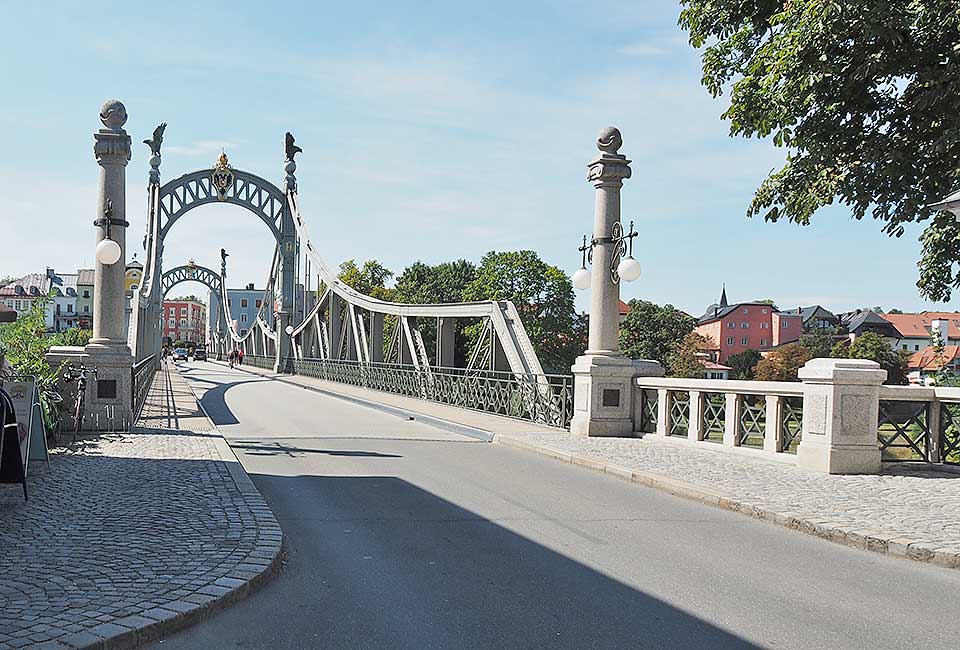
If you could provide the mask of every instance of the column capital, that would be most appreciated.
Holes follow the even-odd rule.
[[[112,99],[106,101],[101,108],[99,116],[104,127],[94,134],[95,140],[94,153],[99,164],[119,164],[126,165],[131,157],[131,138],[123,128],[128,118],[126,108],[120,100]]]
[[[594,183],[595,187],[611,186],[622,187],[622,181],[631,177],[632,170],[629,166],[630,162],[624,155],[617,153],[622,145],[622,137],[617,127],[605,127],[597,137],[596,145],[600,153],[588,163],[587,181]]]

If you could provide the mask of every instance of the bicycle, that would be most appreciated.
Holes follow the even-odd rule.
[[[73,366],[69,366],[63,377],[66,382],[77,381],[77,394],[74,412],[74,431],[73,440],[76,441],[82,429],[82,425],[84,417],[84,407],[87,382],[87,376],[92,375],[95,379],[97,375],[97,369],[88,370],[82,363],[79,367]]]

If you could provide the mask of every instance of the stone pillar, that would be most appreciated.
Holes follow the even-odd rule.
[[[100,119],[104,127],[94,134],[95,140],[94,153],[100,168],[98,199],[96,215],[96,244],[107,237],[106,210],[109,200],[110,238],[120,246],[121,256],[115,264],[105,265],[95,260],[95,277],[93,303],[93,335],[88,345],[69,354],[64,350],[52,350],[48,358],[53,363],[61,359],[73,364],[81,363],[89,369],[96,369],[98,375],[87,382],[83,430],[103,429],[118,430],[130,423],[132,411],[132,383],[131,370],[134,360],[126,335],[126,317],[125,274],[126,269],[125,168],[131,157],[131,139],[122,128],[127,120],[127,111],[119,100],[108,100],[101,108]]]
[[[888,374],[875,362],[867,360],[818,358],[807,362],[797,373],[803,384],[804,397],[801,441],[797,450],[797,462],[799,466],[830,474],[879,474],[881,458],[877,435],[880,386]]]
[[[624,180],[631,177],[630,160],[617,152],[623,143],[620,133],[615,127],[607,127],[601,131],[596,143],[600,152],[588,165],[587,179],[596,188],[595,211],[592,242],[591,300],[588,349],[575,362],[572,368],[574,376],[574,413],[571,423],[571,432],[578,435],[597,436],[632,436],[635,428],[633,420],[634,378],[638,376],[663,376],[663,368],[655,361],[632,361],[621,354],[618,346],[619,324],[619,283],[614,282],[610,267],[616,253],[612,235],[613,226],[620,222],[620,192]]]
[[[95,156],[100,168],[97,216],[99,221],[104,215],[108,199],[111,203],[113,223],[110,228],[110,237],[120,245],[121,257],[115,264],[105,265],[95,260],[95,280],[93,302],[93,333],[90,343],[92,347],[103,351],[110,350],[115,354],[123,352],[131,354],[124,334],[125,286],[125,237],[126,231],[125,208],[125,168],[131,157],[131,138],[122,128],[127,120],[127,113],[123,104],[117,100],[109,100],[102,107],[100,117],[104,127],[95,134]],[[106,238],[107,230],[106,226],[98,226],[96,232],[96,244]]]

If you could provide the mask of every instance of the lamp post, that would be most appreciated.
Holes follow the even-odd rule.
[[[571,424],[571,433],[592,436],[624,436],[633,434],[633,379],[640,375],[657,376],[663,375],[663,368],[656,361],[633,361],[623,356],[619,349],[619,280],[632,281],[640,277],[641,267],[632,254],[632,241],[637,235],[632,222],[625,234],[620,220],[621,206],[620,193],[624,180],[631,178],[630,160],[618,152],[622,144],[621,133],[614,127],[607,127],[600,132],[596,144],[600,153],[588,163],[587,179],[596,189],[593,233],[589,243],[585,235],[581,246],[582,266],[571,277],[577,289],[591,289],[591,299],[588,349],[577,359],[572,368],[574,376],[574,412]],[[588,262],[592,264],[592,269],[586,269]]]

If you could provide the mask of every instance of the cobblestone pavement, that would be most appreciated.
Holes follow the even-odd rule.
[[[173,428],[140,428],[130,433],[91,437],[51,453],[50,465],[31,463],[29,477],[30,501],[24,502],[17,486],[0,486],[0,547],[4,548],[0,571],[0,650],[27,647],[41,649],[102,647],[131,647],[196,621],[217,606],[238,598],[275,567],[283,537],[275,519],[224,441],[203,417],[208,433],[200,432],[199,408],[182,378],[175,373],[157,372],[145,409],[146,425],[189,423],[193,431]]]
[[[831,540],[864,549],[934,563],[950,568],[960,568],[960,475],[900,464],[886,464],[881,475],[826,475],[803,470],[790,465],[707,450],[659,440],[628,438],[589,438],[563,434],[530,434],[497,436],[497,442],[527,448],[633,480],[752,515]]]

